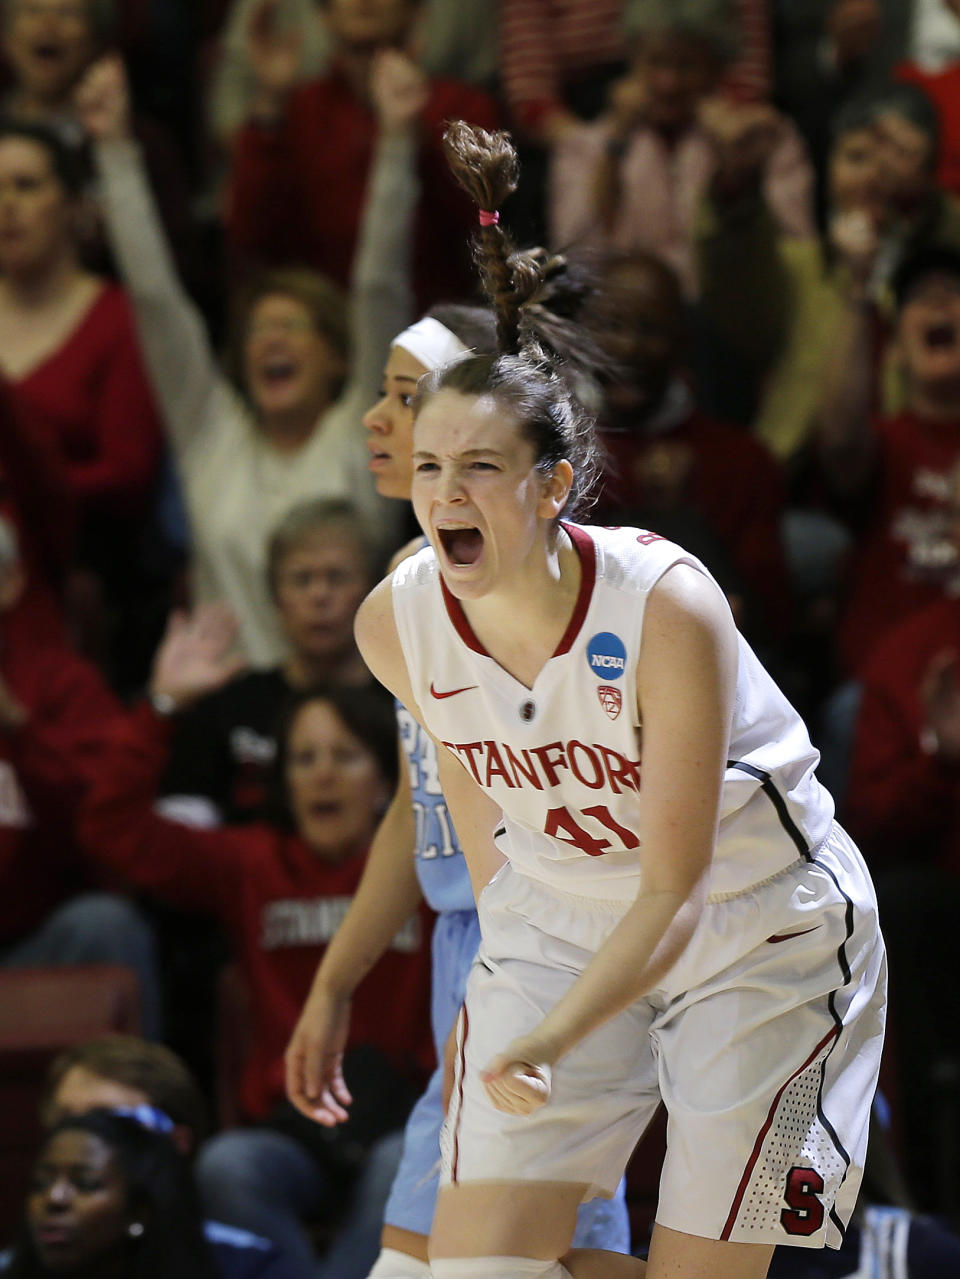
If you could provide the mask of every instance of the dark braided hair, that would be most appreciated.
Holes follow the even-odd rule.
[[[475,256],[484,289],[496,315],[499,353],[472,357],[433,371],[419,381],[416,411],[437,391],[448,388],[473,397],[490,393],[514,417],[533,446],[538,467],[547,473],[564,458],[573,466],[574,480],[563,516],[577,515],[586,507],[601,466],[593,415],[581,401],[577,383],[590,382],[603,360],[593,340],[573,319],[595,287],[588,272],[574,269],[564,255],[554,255],[541,248],[520,251],[499,223],[483,221],[475,243]],[[494,214],[518,186],[519,167],[513,143],[506,132],[490,132],[458,120],[447,127],[443,145],[453,176],[481,209]]]

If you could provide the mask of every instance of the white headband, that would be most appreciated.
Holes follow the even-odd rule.
[[[469,348],[450,330],[436,319],[427,316],[406,329],[393,340],[391,346],[400,346],[429,370],[433,370],[445,364],[458,360],[471,353]]]

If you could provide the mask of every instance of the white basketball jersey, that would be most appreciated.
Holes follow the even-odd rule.
[[[647,596],[666,569],[680,561],[707,570],[678,546],[646,531],[564,525],[581,559],[582,585],[567,631],[529,690],[486,653],[457,601],[444,587],[434,552],[429,547],[401,563],[393,577],[394,612],[413,691],[430,733],[447,747],[504,812],[496,837],[499,848],[523,873],[574,894],[617,901],[632,901],[639,889],[639,850],[644,837],[642,765],[635,679]],[[813,775],[819,758],[800,719],[741,637],[730,754],[723,785],[720,830],[710,882],[711,896],[740,893],[814,850],[826,835],[833,816],[833,801]]]

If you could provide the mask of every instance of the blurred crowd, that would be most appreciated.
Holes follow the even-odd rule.
[[[414,529],[406,504],[390,498],[392,403],[413,394],[382,374],[393,338],[432,306],[479,301],[469,247],[477,215],[448,173],[440,144],[446,120],[511,129],[523,161],[520,191],[501,216],[520,243],[544,245],[581,282],[577,315],[602,357],[590,395],[608,457],[593,521],[649,527],[699,554],[722,585],[741,628],[807,719],[841,818],[862,846],[877,883],[891,962],[891,1016],[877,1169],[860,1219],[863,1235],[895,1229],[880,1208],[960,1223],[960,1015],[951,938],[960,921],[960,2],[953,0],[109,0],[0,0],[0,971],[116,963],[136,972],[142,1037],[81,1042],[54,1064],[41,1115],[45,1133],[7,1272],[364,1278],[373,1259],[404,1120],[431,1068],[429,910],[415,915],[357,993],[346,1057],[353,1117],[334,1132],[307,1123],[284,1100],[283,1053],[317,963],[348,906],[398,769],[394,710],[353,647],[353,612]],[[94,1180],[118,1184],[113,1234],[64,1245],[58,1204]],[[156,1271],[122,1268],[149,1239]]]

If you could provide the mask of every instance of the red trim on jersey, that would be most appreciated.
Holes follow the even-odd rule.
[[[587,613],[591,600],[596,578],[596,550],[592,539],[585,529],[562,521],[562,526],[569,536],[580,560],[581,570],[581,581],[576,602],[569,622],[552,656],[559,656],[568,652],[577,636]],[[440,581],[442,595],[449,619],[465,644],[472,650],[484,656],[489,656],[484,646],[474,633],[459,601],[450,591],[441,574]]]
[[[453,1138],[453,1150],[451,1168],[451,1184],[457,1184],[458,1163],[459,1155],[459,1130],[462,1112],[465,1068],[465,1050],[469,1026],[467,1010],[465,1003],[461,1010],[463,1021],[463,1031],[459,1048],[459,1077],[456,1116],[454,1123]]]
[[[592,539],[586,530],[576,525],[562,522],[562,526],[570,538],[574,548],[579,555],[581,567],[581,582],[576,603],[568,625],[555,651],[554,656],[562,655],[569,651],[583,623],[591,601],[596,578],[596,549]]]
[[[458,599],[450,592],[441,574],[440,583],[443,598],[449,618],[463,642],[472,650],[484,656],[489,656],[485,648],[475,635]]]
[[[777,1107],[784,1092],[790,1083],[809,1067],[830,1041],[839,1035],[840,1027],[836,1026],[829,1031],[812,1052],[808,1058],[783,1084],[773,1100],[765,1122],[759,1132],[752,1153],[748,1160],[734,1198],[732,1206],[720,1237],[723,1240],[728,1241],[742,1202],[743,1197],[759,1155],[763,1141],[772,1124]]]

